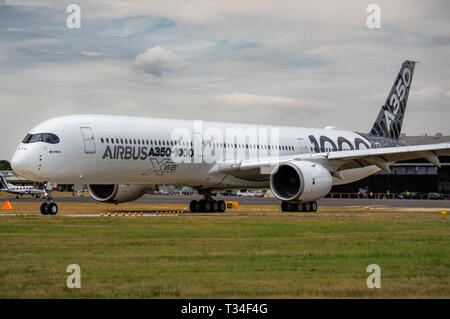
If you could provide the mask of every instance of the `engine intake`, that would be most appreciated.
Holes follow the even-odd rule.
[[[96,200],[101,202],[118,203],[133,201],[143,196],[147,189],[147,185],[88,185],[88,190],[92,197]]]
[[[272,191],[277,198],[283,201],[310,202],[323,197],[330,191],[332,184],[332,177],[328,170],[323,166],[319,164],[307,161],[290,161],[279,165],[277,170],[273,172],[270,178],[270,186]]]

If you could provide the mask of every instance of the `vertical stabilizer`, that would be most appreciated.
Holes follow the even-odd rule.
[[[402,124],[405,112],[415,66],[416,62],[406,60],[408,61],[404,61],[384,104],[381,109],[375,122],[370,132],[371,135],[380,136],[396,139],[400,136]]]
[[[0,184],[1,189],[3,189],[8,190],[9,188],[8,184],[5,177],[1,174],[0,175],[0,180],[1,186]]]

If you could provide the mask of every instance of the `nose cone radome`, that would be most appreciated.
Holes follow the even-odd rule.
[[[21,150],[17,150],[14,154],[11,160],[11,166],[14,171],[21,176],[26,177],[28,177],[30,172],[29,173],[30,166],[29,159],[28,161],[25,152]]]

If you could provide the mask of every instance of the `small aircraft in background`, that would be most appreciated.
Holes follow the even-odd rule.
[[[46,191],[37,189],[32,186],[15,186],[8,184],[8,183],[5,177],[1,174],[0,175],[1,186],[0,191],[11,193],[16,195],[16,199],[25,194],[28,194],[38,198],[42,195],[46,196]]]

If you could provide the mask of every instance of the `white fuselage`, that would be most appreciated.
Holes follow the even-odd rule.
[[[16,186],[11,187],[11,186],[8,188],[2,188],[1,191],[10,192],[8,193],[17,194],[31,194],[35,191],[34,187],[30,186],[20,186],[14,187]]]
[[[258,180],[233,177],[227,174],[211,174],[211,170],[217,162],[239,162],[254,156],[264,156],[268,153],[280,156],[309,153],[328,152],[333,150],[333,144],[343,150],[354,148],[370,148],[370,142],[357,133],[335,129],[321,129],[214,122],[98,115],[75,115],[51,119],[38,125],[31,130],[29,134],[50,133],[54,134],[59,138],[59,142],[53,144],[42,141],[19,144],[12,160],[13,169],[20,175],[34,181],[49,181],[61,184],[142,184],[146,185],[177,184],[208,188],[269,188],[269,175]],[[365,177],[380,170],[374,166],[344,171],[344,180],[332,178],[334,184],[348,183]],[[180,155],[176,162],[173,158],[174,154]]]

